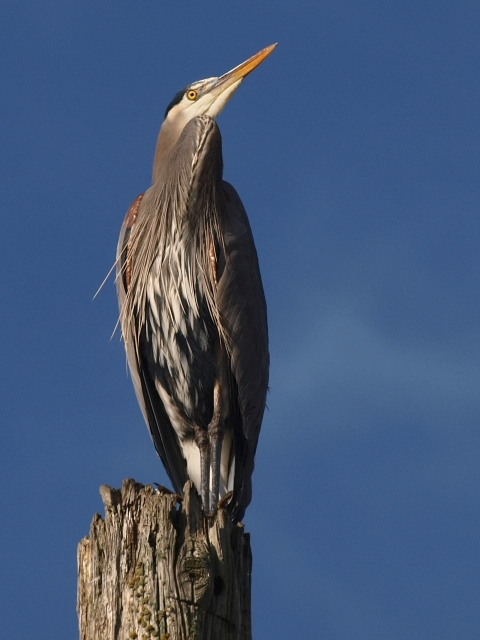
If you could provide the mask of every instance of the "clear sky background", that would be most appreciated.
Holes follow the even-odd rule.
[[[88,532],[93,513],[103,510],[97,487],[103,483],[119,487],[123,478],[168,483],[137,406],[118,334],[110,341],[118,312],[112,280],[93,303],[92,297],[113,262],[120,225],[132,200],[149,186],[154,146],[166,104],[185,83],[225,72],[276,40],[278,48],[242,85],[218,120],[224,139],[225,176],[238,190],[251,217],[270,311],[271,386],[254,475],[254,497],[245,519],[253,543],[253,626],[255,639],[300,638],[326,640],[471,640],[479,638],[480,546],[479,488],[480,344],[479,210],[480,206],[480,4],[476,1],[400,0],[273,1],[165,0],[2,0],[0,11],[0,89],[1,327],[0,638],[47,640],[76,638],[76,544]]]

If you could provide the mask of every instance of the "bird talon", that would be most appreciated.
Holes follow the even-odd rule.
[[[177,503],[182,503],[183,501],[183,497],[179,494],[158,483],[154,482],[155,483],[151,483],[155,486],[155,491],[163,495],[170,495],[176,498]]]
[[[218,501],[217,506],[218,509],[223,509],[228,504],[231,499],[233,495],[233,493],[234,492],[230,491],[227,493]]]
[[[154,482],[155,483],[151,483],[155,486],[155,489],[158,493],[170,495],[175,493],[166,487],[158,483]]]

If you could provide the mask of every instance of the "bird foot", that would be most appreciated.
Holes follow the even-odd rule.
[[[234,492],[230,491],[227,493],[218,501],[217,508],[220,509],[224,508],[229,502],[234,494],[232,493]]]
[[[222,497],[217,503],[216,507],[213,511],[209,513],[205,513],[206,518],[211,518],[215,516],[217,510],[225,508],[231,499],[234,492],[230,491]]]
[[[174,496],[179,503],[183,502],[183,497],[177,493],[158,483],[154,482],[153,484],[155,487],[156,492],[161,494],[164,495],[170,495]]]

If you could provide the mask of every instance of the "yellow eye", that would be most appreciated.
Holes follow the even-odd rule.
[[[186,94],[187,98],[192,101],[194,101],[197,97],[197,92],[194,90],[189,90]]]

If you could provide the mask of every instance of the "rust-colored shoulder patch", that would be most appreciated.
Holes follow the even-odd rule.
[[[127,227],[131,227],[134,223],[137,217],[138,213],[139,206],[142,199],[143,200],[144,192],[137,197],[131,205],[125,217],[124,223]]]
[[[124,246],[122,265],[124,285],[127,292],[130,286],[132,266],[131,245],[129,238],[130,230],[134,224],[137,218],[139,206],[144,194],[142,192],[134,201],[127,212],[124,223],[124,227],[126,227],[125,237],[126,243]]]
[[[217,259],[214,242],[211,236],[209,244],[209,256],[212,272],[214,282],[216,287],[218,285],[217,266]]]

